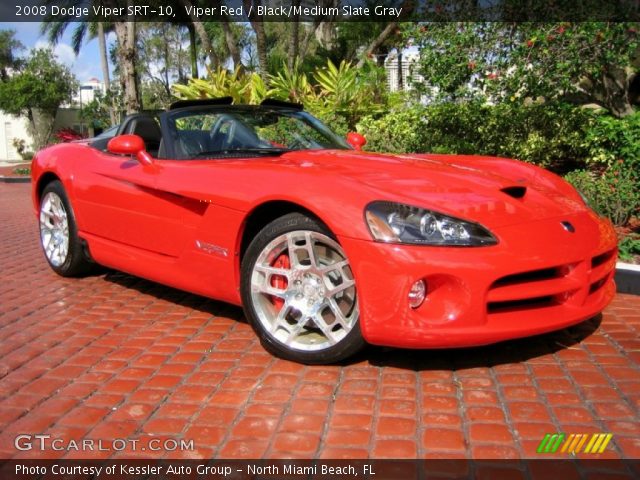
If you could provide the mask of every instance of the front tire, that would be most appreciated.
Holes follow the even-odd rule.
[[[61,182],[56,180],[46,185],[41,196],[39,218],[40,237],[42,249],[51,268],[60,275],[66,277],[78,276],[89,272],[93,265],[87,257],[81,240],[78,236],[74,213],[63,186]]]
[[[316,220],[298,213],[292,213],[276,219],[261,230],[248,247],[242,262],[241,293],[246,316],[259,337],[265,349],[280,357],[307,364],[323,364],[334,363],[353,355],[365,345],[359,326],[359,311],[355,280],[346,254],[328,229]]]

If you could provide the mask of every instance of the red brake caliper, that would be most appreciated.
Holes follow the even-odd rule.
[[[291,263],[288,254],[282,252],[275,260],[271,266],[275,268],[290,269]],[[273,275],[271,278],[271,286],[280,290],[283,290],[287,288],[288,284],[287,278],[283,276],[277,275]],[[281,297],[271,296],[271,300],[274,306],[279,310],[283,307],[284,301]]]

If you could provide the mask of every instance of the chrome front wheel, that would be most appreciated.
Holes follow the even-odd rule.
[[[324,227],[314,220],[299,214],[291,214],[268,225],[251,244],[243,262],[243,284],[247,284],[243,291],[243,298],[248,315],[266,348],[283,357],[307,363],[331,363],[352,354],[364,344],[359,329],[359,311],[356,284],[351,266],[343,249]]]

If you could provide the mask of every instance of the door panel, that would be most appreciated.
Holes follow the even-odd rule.
[[[90,160],[77,165],[77,174],[74,180],[74,188],[81,215],[80,222],[81,230],[120,243],[171,256],[178,256],[179,248],[170,232],[176,226],[166,215],[166,207],[172,203],[172,198],[157,190],[157,169],[153,166],[149,167],[141,165],[136,159],[96,151]]]

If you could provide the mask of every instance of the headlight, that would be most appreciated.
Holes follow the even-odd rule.
[[[375,240],[390,243],[396,243],[444,246],[477,246],[494,245],[498,243],[496,238],[486,229],[480,225],[459,219],[429,210],[404,204],[381,201],[369,203],[365,211],[365,217],[371,234]]]

